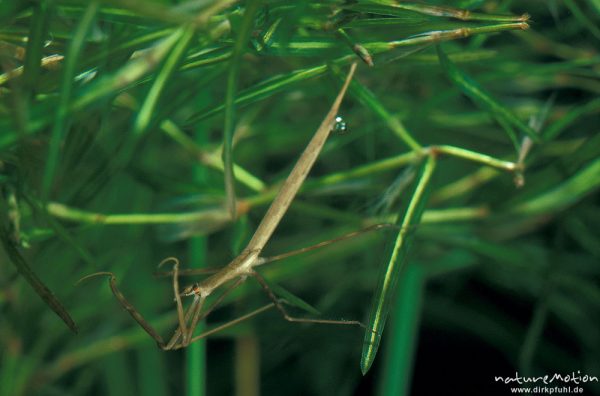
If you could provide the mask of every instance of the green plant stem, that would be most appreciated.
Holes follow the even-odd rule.
[[[415,151],[406,153],[374,162],[366,165],[356,167],[352,170],[339,172],[324,176],[315,180],[308,180],[305,184],[305,189],[310,189],[321,186],[331,185],[353,179],[367,176],[393,169],[396,169],[415,162],[419,158],[421,154]]]
[[[409,395],[415,355],[418,344],[418,332],[424,297],[425,274],[422,266],[415,263],[410,263],[399,280],[399,291],[394,306],[394,312],[392,318],[391,329],[394,336],[390,338],[386,349],[384,371],[378,389],[378,394],[382,396],[400,396]]]
[[[581,170],[559,185],[531,199],[516,205],[510,209],[511,213],[519,215],[533,215],[560,210],[569,206],[578,201],[584,196],[596,190],[600,187],[600,158],[592,161],[585,166]]]
[[[33,94],[36,88],[42,65],[41,61],[43,57],[43,47],[48,31],[48,25],[52,10],[48,0],[43,0],[34,5],[33,16],[31,20],[31,25],[30,32],[27,43],[27,47],[23,69],[23,83],[28,94]]]
[[[179,38],[176,30],[150,50],[115,73],[100,80],[83,91],[73,102],[69,108],[69,113],[80,110],[101,98],[140,83],[140,79],[150,72],[156,65],[164,57]],[[426,32],[407,39],[387,42],[366,43],[362,46],[372,53],[378,53],[392,50],[397,47],[427,45],[442,41],[457,39],[473,34],[490,33],[505,30],[524,29],[528,25],[524,22],[519,23],[494,25],[485,27]],[[327,70],[326,64],[294,71],[288,75],[273,77],[240,92],[236,95],[233,105],[242,106],[267,97],[308,79],[324,74]],[[187,124],[192,124],[216,114],[224,110],[226,106],[223,104],[195,114],[190,117]],[[49,117],[41,117],[31,121],[28,126],[27,134],[33,134],[38,132],[52,121]],[[0,148],[8,147],[16,142],[20,136],[13,132],[0,135]],[[209,59],[194,62],[199,66],[204,66],[218,62],[222,62],[230,59],[231,53],[227,52]],[[326,51],[336,46],[337,42],[333,41],[329,43],[318,42],[313,44],[318,48]],[[310,48],[312,44],[308,42],[296,43],[291,42],[286,44],[286,48]],[[331,62],[341,66],[352,61],[355,56],[343,56]],[[162,38],[166,31],[160,31],[157,36]],[[183,64],[182,69],[188,69],[191,65]]]
[[[409,152],[361,166],[356,167],[351,170],[335,173],[316,179],[306,181],[303,190],[310,190],[322,186],[326,186],[399,168],[414,162],[427,153],[433,151],[483,164],[501,170],[512,172],[518,168],[517,164],[465,149],[447,145],[431,146],[422,148],[418,146],[419,150]],[[217,170],[223,170],[223,163],[216,155],[203,150],[188,137],[173,123],[167,120],[160,125],[166,133],[189,151],[199,157],[203,163]],[[267,190],[264,182],[237,165],[234,165],[236,169],[236,179],[250,188],[258,192]],[[484,167],[486,174],[494,174],[492,170]],[[270,198],[273,193],[268,193]]]
[[[73,248],[88,265],[93,268],[98,268],[98,267],[91,253],[83,246],[75,240],[68,230],[64,228],[60,222],[53,218],[53,216],[47,211],[47,207],[25,195],[25,199],[28,203],[48,224],[53,230],[57,236]]]
[[[372,57],[366,49],[361,44],[356,42],[344,29],[340,28],[336,30],[338,34],[343,40],[368,66],[373,67],[374,65]]]
[[[170,213],[148,213],[126,214],[104,214],[76,209],[56,202],[50,202],[47,206],[48,213],[57,218],[72,222],[94,225],[139,225],[192,223],[201,221],[207,216],[205,212],[200,211],[192,212]],[[489,215],[489,210],[485,207],[464,207],[460,208],[432,209],[425,212],[423,216],[423,222],[433,223],[483,218]],[[261,200],[255,199],[251,205],[245,204],[251,207],[264,205],[270,202],[271,197],[266,198],[260,195]],[[367,223],[373,223],[370,219]],[[317,213],[313,209],[312,213]],[[304,204],[297,203],[299,206]]]
[[[510,172],[512,172],[518,169],[518,165],[516,163],[508,161],[500,160],[490,156],[469,150],[457,147],[446,145],[441,145],[437,146],[431,146],[430,149],[436,152],[468,160],[486,165],[490,167]]]
[[[260,347],[258,337],[253,333],[236,338],[235,345],[235,396],[256,396],[260,395]]]
[[[403,141],[411,150],[416,151],[420,150],[422,147],[414,138],[398,118],[392,115],[370,90],[357,80],[353,80],[350,86],[350,93],[356,97],[361,103],[377,115],[390,128],[393,133],[397,135],[399,139]],[[338,67],[334,66],[333,69],[337,77],[343,82],[344,75]]]
[[[206,353],[207,341],[203,339],[191,344],[186,351],[186,393],[190,396],[202,396],[207,394],[207,389],[206,385],[207,381],[206,362],[207,358]],[[207,264],[207,241],[205,237],[198,236],[190,239],[189,246],[190,259],[189,268],[205,268]],[[198,183],[206,183],[206,169],[196,166],[193,171],[193,178]],[[195,134],[196,138],[195,142],[199,145],[206,143],[206,129],[199,127]],[[198,332],[205,331],[205,324],[202,322],[198,324]]]
[[[489,167],[483,167],[474,172],[444,186],[438,188],[431,198],[432,203],[437,204],[462,195],[492,180],[501,174],[496,169]],[[584,144],[583,140],[576,139],[572,141],[562,141],[554,143],[547,143],[538,149],[538,154],[544,156],[559,157],[568,153],[572,153]],[[501,162],[505,162],[505,160],[498,160]],[[549,130],[553,124],[546,130]]]
[[[157,75],[155,80],[150,89],[139,111],[134,123],[133,132],[136,139],[145,132],[149,125],[152,115],[155,111],[159,98],[165,87],[167,82],[175,70],[188,47],[194,35],[194,30],[192,26],[188,25],[180,28],[180,38],[167,58],[163,66]]]
[[[387,318],[390,309],[399,275],[402,269],[406,266],[406,262],[411,243],[413,233],[409,232],[410,226],[419,225],[426,202],[431,179],[436,165],[436,156],[433,154],[426,157],[420,167],[419,174],[409,197],[402,206],[399,212],[395,223],[401,227],[394,240],[386,267],[382,270],[369,315],[369,322],[365,334],[360,365],[363,375],[367,373],[371,366],[377,353]]]
[[[519,353],[519,368],[525,377],[533,375],[532,370],[532,365],[535,355],[535,353],[542,339],[544,328],[546,324],[549,311],[548,303],[544,297],[537,303],[521,349]]]
[[[69,124],[67,119],[71,97],[77,62],[87,34],[91,27],[99,7],[99,1],[93,0],[88,5],[74,34],[68,49],[64,65],[58,108],[54,122],[45,169],[42,188],[42,200],[47,201],[49,197],[52,184],[58,166],[59,156],[61,145]]]
[[[113,169],[117,169],[125,167],[130,161],[140,140],[150,125],[152,116],[156,112],[156,108],[161,95],[165,88],[168,81],[172,75],[184,54],[194,35],[194,28],[190,25],[179,27],[173,34],[179,37],[177,41],[163,63],[146,96],[136,116],[133,124],[132,133],[128,135],[123,146],[118,154],[112,162]]]
[[[165,119],[160,124],[160,129],[168,136],[192,155],[196,157],[203,164],[219,171],[224,171],[224,166],[222,157],[216,153],[206,150],[195,141],[183,132],[175,122],[170,119]],[[265,183],[257,177],[253,175],[245,169],[234,163],[234,173],[236,180],[257,193],[266,189]],[[134,102],[128,98],[122,97],[120,101],[118,97],[116,103],[123,106],[128,109],[133,110],[137,109]]]
[[[207,151],[189,137],[171,120],[164,120],[160,125],[161,129],[170,137],[190,153],[198,158],[203,164],[220,171],[224,171],[223,159],[218,154]],[[263,181],[240,166],[234,163],[234,173],[236,180],[256,192],[260,192],[266,189],[266,185]]]
[[[64,306],[47,286],[43,282],[31,268],[27,262],[21,254],[4,229],[0,225],[0,240],[9,259],[15,266],[19,274],[23,277],[46,304],[58,315],[73,333],[78,333],[78,328],[74,321]]]
[[[167,36],[150,48],[131,60],[115,73],[99,79],[96,83],[92,84],[79,95],[73,102],[70,108],[71,111],[81,110],[92,103],[106,96],[112,95],[132,85],[155,69],[158,65],[170,52],[180,39],[184,31],[180,29],[175,29]]]
[[[403,166],[414,162],[423,156],[432,153],[449,155],[483,164],[493,168],[511,172],[517,168],[516,164],[472,151],[447,145],[443,146],[433,146],[424,148],[419,152],[410,152],[386,159],[345,172],[341,172],[326,176],[316,180],[306,182],[303,190],[311,190],[320,187],[342,182],[347,180],[366,176]],[[66,220],[91,224],[110,224],[114,225],[121,224],[160,224],[194,222],[205,220],[209,215],[214,215],[214,210],[208,211],[199,211],[183,213],[168,213],[108,214],[103,214],[72,208],[57,202],[50,202],[46,207],[50,215]],[[276,186],[268,189],[261,188],[261,193],[238,202],[237,205],[244,207],[243,213],[255,206],[263,205],[271,201],[276,194]],[[470,182],[465,186],[461,185],[453,188],[444,194],[455,194],[457,189],[463,191],[471,187],[474,183]],[[495,175],[488,167],[485,174]],[[481,179],[478,175],[477,182]]]
[[[52,381],[64,374],[80,366],[97,359],[100,357],[126,349],[139,344],[148,342],[148,334],[140,327],[136,326],[129,329],[118,335],[106,338],[99,339],[62,354],[59,358],[40,370],[37,375],[36,386]],[[164,330],[171,326],[175,317],[172,313],[161,317],[154,321],[153,325],[157,331]]]
[[[463,28],[448,30],[427,32],[405,39],[393,41],[385,44],[391,48],[395,48],[409,46],[413,46],[436,43],[463,38],[479,34],[485,34],[511,30],[523,30],[527,29],[529,25],[523,21],[518,23],[509,23],[470,28]],[[375,46],[371,44],[365,43],[364,46],[369,49]]]
[[[572,0],[564,0],[564,3],[571,12],[580,23],[587,28],[590,33],[598,40],[600,40],[600,29],[594,21],[590,20],[584,11],[579,7],[577,3]]]
[[[470,174],[463,177],[442,187],[438,188],[431,198],[432,203],[440,203],[462,195],[491,180],[498,176],[500,173],[494,169],[486,167],[483,167]]]
[[[521,15],[502,15],[478,13],[467,10],[442,6],[432,6],[424,4],[391,0],[371,0],[367,3],[379,4],[394,8],[416,12],[427,15],[438,17],[447,17],[454,18],[466,21],[484,21],[507,22],[523,22],[529,20],[529,15],[525,14]]]
[[[487,111],[492,115],[505,130],[518,152],[519,146],[513,127],[516,128],[528,136],[534,142],[540,142],[540,137],[534,130],[524,123],[508,108],[499,102],[478,83],[455,65],[450,60],[440,46],[437,46],[437,51],[440,63],[450,80],[466,95],[470,97],[473,102]]]
[[[233,165],[233,136],[235,128],[235,100],[237,88],[240,67],[245,48],[252,28],[253,28],[254,16],[258,10],[260,4],[260,0],[249,0],[246,5],[241,25],[234,44],[233,54],[230,61],[229,71],[227,77],[225,104],[225,120],[223,136],[223,147],[224,181],[227,200],[227,204],[232,220],[237,218],[236,212],[237,208],[236,201],[234,168]]]
[[[486,218],[490,214],[490,210],[485,206],[476,206],[474,207],[465,207],[441,209],[431,209],[425,210],[421,221],[425,224],[464,221],[474,220]]]
[[[67,220],[90,224],[121,225],[150,224],[163,224],[185,222],[193,222],[201,219],[206,215],[201,212],[179,213],[162,213],[150,214],[146,213],[134,214],[103,214],[87,211],[71,208],[65,205],[55,202],[51,202],[46,205],[48,213],[55,217]]]

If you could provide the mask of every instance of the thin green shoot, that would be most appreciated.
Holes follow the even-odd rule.
[[[225,122],[223,136],[223,151],[222,155],[224,167],[224,176],[225,188],[227,199],[227,206],[230,213],[231,219],[236,219],[236,204],[235,179],[233,161],[233,136],[235,128],[235,98],[237,90],[239,70],[243,54],[253,26],[254,17],[259,8],[260,0],[252,0],[247,3],[239,32],[236,38],[228,72],[227,79],[225,103]]]
[[[378,350],[384,328],[395,293],[397,282],[400,272],[405,266],[413,235],[409,230],[419,224],[424,211],[431,179],[436,163],[436,154],[432,153],[424,159],[418,170],[413,186],[399,212],[396,223],[400,228],[394,241],[391,245],[390,253],[384,256],[389,258],[387,266],[381,270],[378,287],[374,296],[368,324],[365,334],[360,366],[363,374],[367,373],[371,366]]]
[[[19,273],[29,284],[38,295],[62,320],[73,333],[78,333],[78,327],[70,315],[65,307],[49,288],[43,282],[30,267],[15,245],[11,238],[4,228],[0,226],[0,239],[6,253],[16,268]]]
[[[50,195],[52,185],[58,166],[61,144],[68,129],[69,122],[67,117],[71,100],[71,94],[73,87],[73,80],[75,76],[78,57],[84,44],[84,39],[91,27],[99,7],[99,2],[95,0],[90,2],[79,24],[69,47],[65,62],[61,88],[60,100],[54,122],[44,176],[42,190],[42,197],[44,201],[47,201]]]

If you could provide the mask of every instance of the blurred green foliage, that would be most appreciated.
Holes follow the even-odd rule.
[[[410,394],[506,394],[493,380],[494,375],[535,375],[574,371],[600,376],[600,216],[598,194],[600,183],[600,101],[599,6],[596,0],[534,1],[457,0],[414,3],[386,1],[144,1],[8,0],[0,8],[0,175],[3,254],[0,267],[0,395],[181,394]],[[363,378],[359,367],[363,336],[361,328],[289,324],[274,311],[228,329],[185,351],[163,353],[117,304],[104,280],[74,285],[79,278],[97,271],[114,271],[124,294],[165,337],[177,326],[169,280],[152,277],[158,263],[167,256],[177,256],[186,268],[225,265],[244,246],[277,190],[328,109],[349,62],[362,61],[342,109],[348,133],[332,134],[307,182],[266,249],[267,256],[306,246],[382,221],[397,213],[423,155],[436,152],[438,165],[429,184],[430,195],[407,260],[402,265],[396,293],[384,295],[391,300],[391,318],[372,370]],[[381,254],[391,232],[382,231],[268,265],[261,273],[316,308],[325,317],[367,320],[379,273],[390,261]],[[209,318],[208,327],[238,317],[267,302],[256,282],[249,281]],[[587,393],[600,393],[598,383],[583,385]],[[68,330],[69,317],[78,325],[78,335]],[[239,218],[230,222],[232,206]]]

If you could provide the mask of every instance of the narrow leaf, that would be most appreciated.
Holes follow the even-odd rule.
[[[324,74],[327,70],[327,65],[321,65],[315,67],[297,70],[288,74],[274,76],[239,92],[235,99],[234,105],[238,106],[244,106],[272,96],[273,95],[307,80]],[[194,115],[187,121],[189,125],[210,117],[223,111],[225,107],[224,105],[219,105],[215,107],[198,113]]]
[[[370,312],[369,322],[366,330],[361,360],[361,371],[365,375],[374,361],[380,342],[385,323],[391,307],[399,274],[405,265],[414,233],[410,232],[419,224],[425,208],[431,176],[435,168],[436,160],[434,155],[429,155],[420,165],[415,180],[402,205],[395,223],[400,226],[399,230],[391,247],[384,257],[389,257],[387,266],[382,270]]]
[[[397,9],[415,12],[425,15],[436,17],[447,17],[467,21],[484,21],[507,22],[519,22],[529,20],[529,15],[525,14],[521,15],[503,15],[472,12],[468,10],[442,6],[437,6],[393,0],[371,0],[363,3],[363,12],[367,12],[374,5],[379,5],[380,11],[388,7],[392,10]]]
[[[173,34],[180,36],[176,43],[158,72],[154,81],[138,113],[133,126],[133,132],[126,138],[124,146],[112,162],[112,169],[118,169],[123,167],[130,161],[139,142],[141,137],[147,130],[150,125],[153,114],[155,114],[159,98],[166,86],[166,84],[179,64],[194,35],[194,31],[193,26],[189,25],[180,28]]]
[[[24,64],[23,78],[23,82],[26,88],[30,93],[35,90],[41,70],[43,54],[43,48],[48,32],[49,19],[53,13],[48,0],[42,0],[33,6],[33,15],[31,21],[30,34],[27,43],[27,47]]]
[[[73,238],[65,227],[52,217],[45,207],[31,198],[25,195],[24,197],[27,202],[36,212],[39,215],[43,218],[54,231],[57,236],[73,248],[87,264],[95,268],[98,268],[90,252]]]
[[[223,155],[225,183],[225,187],[227,198],[227,205],[232,219],[236,219],[236,205],[235,182],[233,159],[233,137],[235,126],[235,100],[240,66],[243,54],[250,36],[254,21],[254,17],[260,4],[260,0],[251,0],[247,2],[246,7],[240,28],[235,41],[233,54],[231,59],[229,71],[227,79],[227,85],[225,103],[225,121],[223,139]]]
[[[60,98],[56,115],[54,122],[43,182],[42,197],[45,202],[49,197],[52,184],[58,166],[59,154],[63,139],[68,129],[68,119],[69,107],[71,99],[71,93],[76,70],[76,65],[87,34],[91,27],[100,4],[96,1],[91,1],[87,7],[75,32],[72,40],[69,46],[65,60],[60,93]]]
[[[120,68],[113,73],[105,76],[92,83],[75,98],[69,110],[74,111],[79,110],[108,95],[113,95],[133,84],[156,68],[159,63],[166,57],[181,38],[183,31],[180,29],[176,29],[151,47],[139,53]]]
[[[570,109],[557,120],[548,126],[543,132],[543,138],[546,142],[557,138],[570,126],[574,123],[582,116],[588,114],[592,114],[600,112],[600,98],[595,98],[584,104],[579,106],[575,106]]]
[[[194,35],[194,31],[193,27],[189,25],[181,28],[181,37],[165,61],[162,67],[157,74],[156,78],[145,99],[140,109],[134,125],[134,135],[138,136],[143,134],[150,123],[152,115],[155,111],[159,98],[165,87],[167,82],[179,64],[184,55],[186,50]]]
[[[458,68],[448,57],[441,48],[441,46],[437,46],[438,57],[441,65],[447,75],[454,84],[477,105],[489,112],[494,116],[506,131],[513,142],[517,142],[519,140],[512,130],[509,125],[519,130],[528,136],[535,142],[540,142],[539,136],[534,130],[518,119],[516,115],[508,108],[504,106],[468,75]]]
[[[299,297],[293,294],[289,291],[278,285],[271,283],[270,287],[276,295],[281,297],[290,305],[301,309],[313,315],[320,315],[320,312],[305,301]]]
[[[392,115],[369,89],[362,84],[358,80],[353,80],[349,88],[350,92],[365,106],[378,116],[392,131],[395,134],[412,150],[420,150],[421,146],[404,126],[400,120]],[[337,76],[343,78],[341,73],[337,68],[333,68]]]
[[[564,182],[552,189],[514,207],[510,212],[514,214],[526,214],[528,215],[555,212],[572,205],[582,199],[583,197],[596,190],[600,187],[600,159],[596,159],[590,163],[577,173]]]
[[[410,264],[399,278],[400,287],[396,301],[391,326],[394,336],[391,340],[386,351],[384,371],[380,387],[382,395],[404,396],[410,394],[410,383],[412,376],[414,359],[418,343],[418,331],[424,294],[424,272],[421,266]]]
[[[0,238],[5,251],[11,262],[16,266],[17,270],[25,279],[39,296],[63,321],[72,332],[78,333],[77,326],[63,305],[54,294],[40,279],[31,268],[10,239],[5,229],[0,226]]]

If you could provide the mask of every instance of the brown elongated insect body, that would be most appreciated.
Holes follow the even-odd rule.
[[[227,265],[205,279],[180,291],[178,282],[179,270],[179,263],[177,259],[171,258],[165,259],[159,266],[168,261],[174,261],[172,276],[174,296],[176,302],[179,325],[170,339],[166,344],[162,338],[123,295],[117,287],[114,274],[107,272],[93,274],[80,279],[84,280],[99,275],[109,276],[109,284],[113,293],[121,305],[132,317],[157,343],[162,350],[169,350],[183,348],[195,341],[275,307],[287,321],[296,322],[365,326],[357,321],[314,319],[291,317],[284,307],[286,301],[278,299],[268,286],[266,280],[255,271],[255,267],[273,261],[275,258],[261,258],[260,254],[288,209],[319,155],[330,133],[335,129],[336,119],[341,103],[356,69],[356,62],[351,67],[343,85],[326,116],[302,153],[271,204],[245,249]],[[249,276],[256,279],[272,302],[248,314],[194,337],[194,332],[199,322],[218,306],[229,293],[245,281]],[[220,288],[226,288],[209,307],[204,307],[207,298]],[[192,302],[184,313],[181,296],[189,296],[193,298]],[[307,249],[300,249],[294,252],[278,256],[283,257],[301,253]],[[359,235],[360,232],[347,235]],[[326,244],[319,244],[315,247],[323,246]]]

